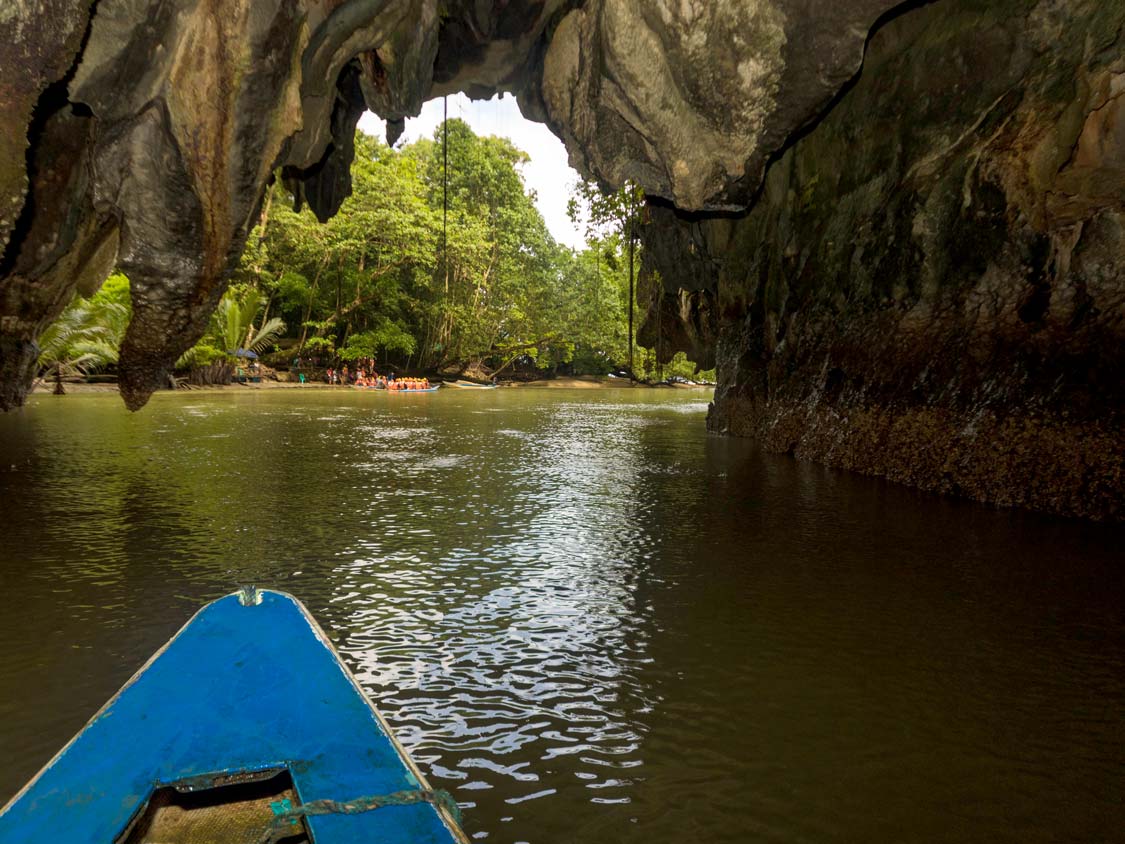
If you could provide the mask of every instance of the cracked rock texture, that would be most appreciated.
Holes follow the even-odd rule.
[[[867,32],[880,15],[897,4],[888,0],[859,0],[815,4],[802,0],[591,0],[560,22],[545,56],[542,90],[550,123],[567,144],[573,166],[614,186],[631,179],[652,195],[668,198],[685,210],[743,209],[757,189],[766,160],[793,131],[813,118],[860,67]]]
[[[1122,3],[1085,0],[940,0],[900,4],[886,0],[513,0],[5,0],[0,18],[0,409],[21,404],[34,374],[37,336],[77,290],[89,292],[117,265],[131,278],[135,306],[120,358],[121,391],[129,408],[142,407],[179,355],[200,336],[242,250],[268,182],[278,176],[323,220],[349,195],[354,126],[366,107],[385,117],[392,140],[427,98],[453,92],[514,92],[526,116],[545,122],[563,139],[575,167],[611,188],[634,179],[653,199],[642,287],[654,303],[641,337],[719,365],[720,385],[710,423],[714,429],[760,437],[772,448],[938,490],[1065,513],[1113,519],[1121,514],[1123,102]]]
[[[651,335],[658,308],[666,326],[689,290],[701,306],[687,310],[666,340],[695,353],[700,329],[713,338],[720,383],[708,421],[711,430],[757,437],[772,449],[932,490],[998,503],[1099,519],[1125,518],[1125,84],[1125,5],[1102,3],[935,3],[891,20],[872,38],[862,75],[818,125],[769,166],[761,197],[749,213],[733,219],[699,219],[663,210],[646,230],[648,271],[659,270],[666,286],[644,328]]]

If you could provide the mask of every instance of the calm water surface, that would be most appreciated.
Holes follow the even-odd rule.
[[[981,841],[1119,841],[1125,812],[1125,535],[1122,531],[947,501],[763,453],[747,442],[706,436],[703,395],[668,391],[448,391],[418,396],[293,390],[222,395],[158,395],[141,414],[127,414],[116,396],[37,397],[25,411],[0,417],[0,588],[0,802],[15,792],[197,607],[247,581],[288,590],[305,601],[432,780],[462,802],[470,836],[495,842]]]

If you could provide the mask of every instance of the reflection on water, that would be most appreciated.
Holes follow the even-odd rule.
[[[700,395],[675,392],[465,391],[396,398],[370,393],[276,391],[233,395],[160,395],[140,414],[128,415],[115,397],[39,397],[23,412],[0,417],[0,493],[5,511],[0,580],[7,603],[0,619],[0,800],[14,792],[199,605],[249,581],[290,591],[306,602],[435,784],[456,794],[473,837],[499,842],[742,842],[750,840],[1105,840],[1117,835],[1125,786],[1125,638],[1121,531],[950,502],[762,453],[746,442],[707,437]]]

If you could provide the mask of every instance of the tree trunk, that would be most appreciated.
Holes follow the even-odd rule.
[[[261,329],[269,319],[269,311],[270,311],[276,290],[272,288],[262,313],[261,323],[258,328],[259,332]]]
[[[631,217],[628,224],[629,281],[628,326],[629,372],[631,378],[635,378],[634,373],[634,333],[633,329],[634,317],[634,228]]]
[[[262,271],[260,250],[265,237],[268,224],[273,192],[272,186],[266,190],[265,200],[259,219],[260,230],[258,240],[258,252],[256,256],[254,267],[255,279],[257,290],[261,289],[261,279]],[[268,313],[274,292],[272,288],[258,328],[259,332],[268,319]],[[250,332],[254,333],[253,319],[250,319]]]
[[[259,221],[260,229],[258,241],[259,250],[264,241],[268,224],[273,192],[272,187],[267,190],[265,200]],[[254,268],[257,285],[260,290],[261,284],[261,277],[262,269],[260,261],[256,261]]]
[[[298,357],[302,350],[307,338],[308,328],[308,323],[314,303],[318,283],[329,258],[325,257],[319,266],[310,291],[309,300],[302,323],[302,331],[297,350]]]
[[[62,378],[61,364],[56,364],[55,371],[55,387],[53,391],[55,395],[65,395],[65,391]]]

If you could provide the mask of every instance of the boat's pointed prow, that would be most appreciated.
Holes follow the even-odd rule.
[[[442,844],[467,841],[456,820],[456,808],[449,796],[430,787],[348,671],[322,631],[300,603],[288,594],[246,587],[201,609],[91,720],[0,813],[0,841],[9,844],[49,842],[136,844],[143,842],[221,842],[225,844],[312,841],[318,844]]]

